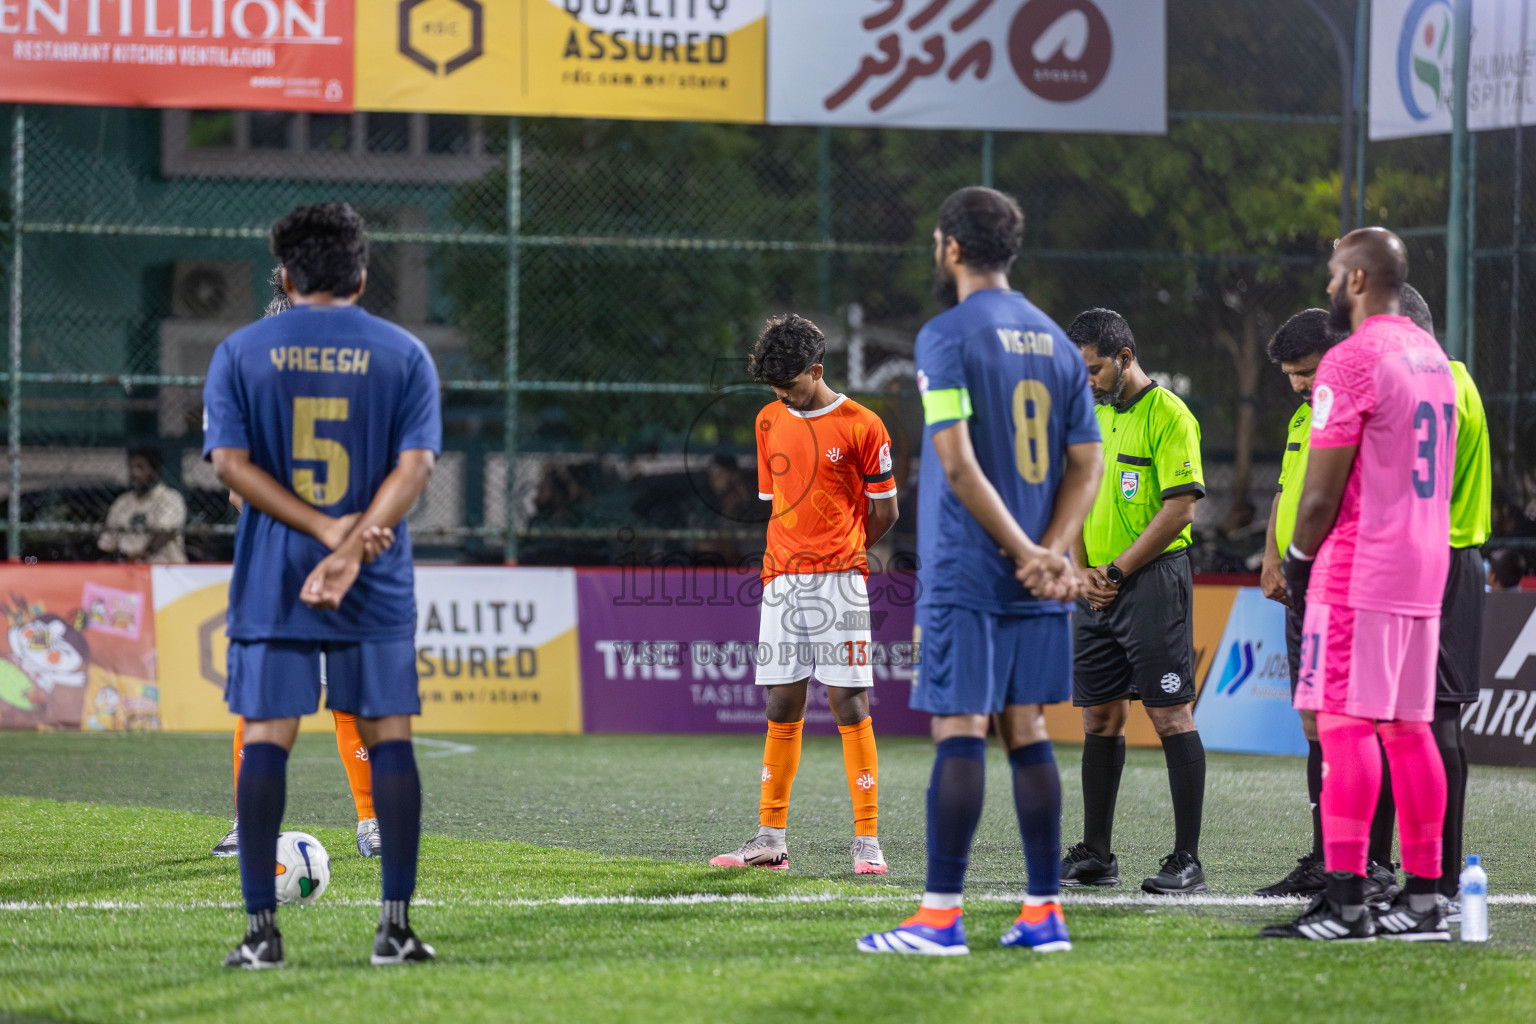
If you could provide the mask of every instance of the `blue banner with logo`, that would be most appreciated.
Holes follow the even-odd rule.
[[[1292,707],[1284,632],[1285,607],[1264,597],[1259,588],[1240,587],[1193,716],[1206,749],[1242,753],[1306,755],[1307,745],[1297,712]]]

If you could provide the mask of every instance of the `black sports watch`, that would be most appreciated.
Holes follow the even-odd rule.
[[[1110,583],[1118,587],[1123,583],[1125,577],[1123,572],[1115,563],[1110,563],[1105,570],[1105,576]]]

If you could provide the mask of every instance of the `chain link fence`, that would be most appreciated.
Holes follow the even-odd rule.
[[[1089,306],[1112,306],[1128,316],[1148,370],[1187,399],[1201,422],[1210,496],[1201,503],[1199,567],[1212,572],[1255,568],[1294,395],[1263,353],[1270,334],[1294,311],[1323,303],[1330,242],[1354,221],[1399,227],[1410,242],[1414,279],[1437,312],[1444,308],[1447,139],[1361,145],[1364,191],[1350,208],[1354,144],[1336,41],[1353,37],[1355,0],[1312,0],[1282,14],[1259,0],[1169,0],[1169,132],[1157,137],[842,129],[361,113],[348,115],[11,107],[1,250],[11,350],[5,387],[7,552],[29,559],[95,559],[110,506],[128,487],[127,452],[151,449],[188,508],[185,545],[192,559],[229,559],[235,515],[201,457],[200,385],[214,346],[269,301],[267,227],[295,204],[343,198],[364,212],[374,245],[364,306],[418,333],[436,357],[444,387],[445,455],[411,523],[423,559],[588,564],[711,556],[746,562],[761,548],[765,510],[757,500],[751,426],[769,394],[746,380],[746,354],[765,316],[791,309],[813,317],[830,337],[830,381],[880,412],[892,432],[903,515],[880,560],[912,549],[921,417],[910,364],[916,329],[933,313],[931,233],[939,202],[956,187],[987,182],[1018,196],[1026,212],[1026,247],[1012,280],[1061,324]],[[1520,330],[1536,245],[1519,227],[1527,198],[1514,131],[1478,136],[1473,367],[1490,407],[1501,535],[1536,534],[1530,337]]]

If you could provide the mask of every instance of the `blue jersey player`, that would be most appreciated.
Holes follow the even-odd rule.
[[[410,929],[407,910],[414,889],[420,833],[421,790],[412,748],[410,717],[420,711],[414,651],[414,587],[411,542],[403,519],[426,485],[442,443],[438,380],[431,357],[420,340],[356,306],[366,282],[367,244],[362,219],[349,204],[330,203],[297,208],[274,225],[271,240],[293,308],[230,334],[213,355],[205,390],[205,450],[220,481],[243,499],[247,507],[238,527],[228,618],[228,707],[246,719],[244,756],[237,786],[241,886],[249,919],[246,937],[225,961],[228,966],[259,968],[283,966],[282,941],[275,922],[276,845],[285,801],[287,759],[302,716],[319,710],[322,653],[327,667],[327,707],[353,714],[368,751],[383,849],[383,901],[371,959],[375,965],[431,960],[434,953]]]
[[[1081,588],[1067,556],[1100,487],[1102,451],[1084,360],[1062,330],[1008,283],[1007,274],[1022,243],[1023,216],[1014,199],[988,188],[960,189],[942,204],[935,233],[936,292],[949,308],[924,326],[917,339],[916,362],[926,421],[918,500],[919,598],[916,616],[920,657],[911,707],[932,713],[936,755],[927,796],[927,881],[919,912],[892,931],[867,935],[857,942],[861,951],[939,955],[967,954],[961,909],[964,874],[983,803],[984,761],[989,717],[996,715],[1013,773],[1013,790],[1029,881],[1025,905],[1000,943],[1047,952],[1071,948],[1059,901],[1060,783],[1042,707],[1070,698],[1072,681],[1071,604]]]

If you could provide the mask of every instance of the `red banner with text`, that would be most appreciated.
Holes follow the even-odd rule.
[[[59,104],[277,110],[351,111],[354,79],[353,0],[0,0],[0,92],[8,101]]]

